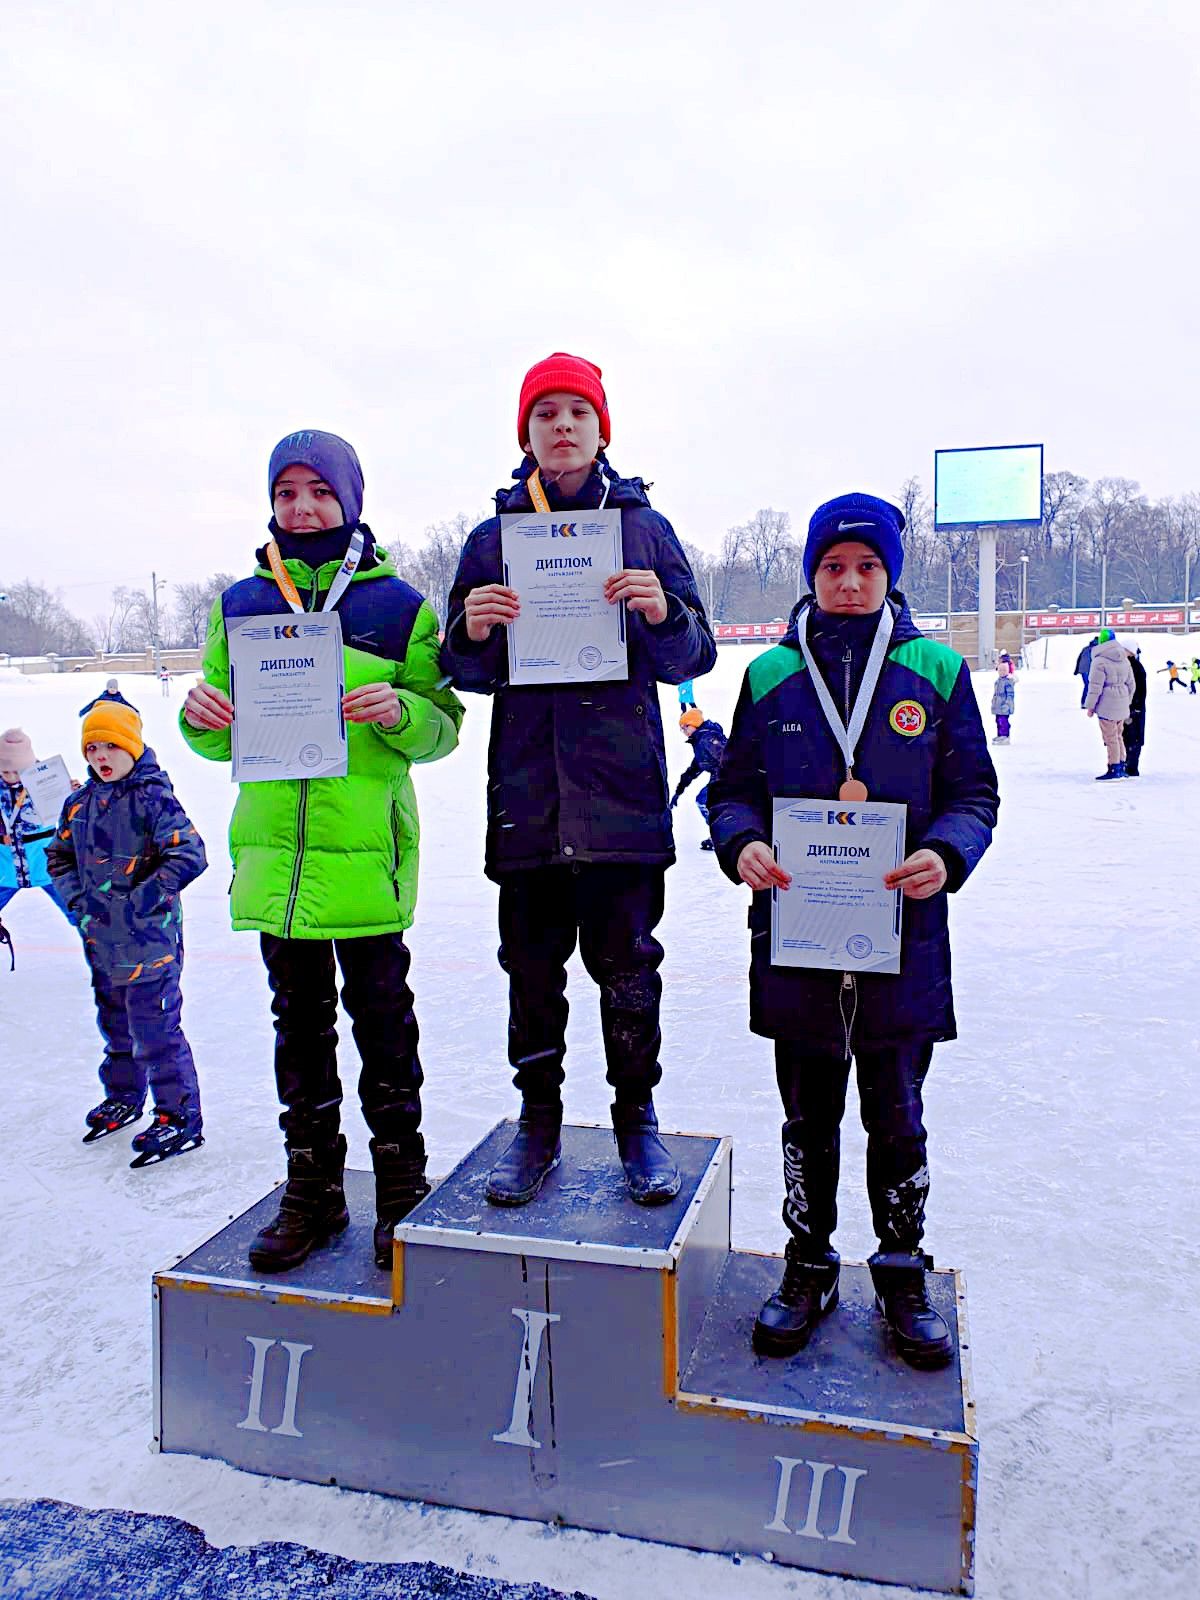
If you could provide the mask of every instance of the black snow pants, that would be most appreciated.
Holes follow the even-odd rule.
[[[917,1040],[870,1051],[858,1050],[855,1056],[862,1121],[867,1134],[866,1178],[873,1220],[881,1252],[913,1254],[920,1248],[929,1183],[921,1090],[932,1060],[933,1042]],[[840,1125],[844,1114],[850,1063],[843,1055],[815,1051],[796,1040],[775,1040],[776,1074],[786,1119],[783,1129],[785,1188],[783,1218],[790,1232],[815,1262],[830,1253],[836,1221],[836,1199],[840,1160]]]
[[[362,1063],[358,1091],[365,1121],[377,1140],[397,1144],[418,1131],[421,1118],[420,1089],[423,1079],[418,1053],[419,1032],[407,979],[411,957],[400,933],[332,940],[282,939],[263,933],[260,943],[272,993],[276,1035],[275,1070],[278,1096],[283,1107],[279,1121],[289,1148],[331,1149],[339,1133],[342,1090],[337,1068],[335,949],[343,980],[342,997]]]
[[[515,1070],[514,1083],[528,1104],[556,1104],[564,1078],[565,1037],[568,1014],[566,964],[578,944],[585,968],[600,989],[600,1016],[609,1082],[619,1103],[636,1105],[648,1101],[662,1074],[659,1062],[662,947],[653,935],[663,913],[665,867],[634,864],[585,864],[541,867],[508,874],[501,880],[499,899],[500,965],[509,977],[509,1061]]]

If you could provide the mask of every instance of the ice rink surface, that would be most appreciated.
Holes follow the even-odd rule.
[[[1200,960],[1200,696],[1169,692],[1159,666],[1200,652],[1200,638],[1139,637],[1151,682],[1142,778],[1104,784],[1100,731],[1079,709],[1079,680],[1070,676],[1080,638],[1035,645],[1017,684],[1012,745],[994,749],[1003,794],[1000,825],[991,852],[951,907],[959,1041],[938,1047],[926,1093],[933,1189],[927,1243],[938,1263],[966,1271],[981,1444],[977,1592],[988,1600],[1170,1600],[1195,1595],[1200,1553],[1200,1419],[1195,1328],[1200,1286]],[[212,1544],[292,1540],[359,1560],[432,1561],[481,1574],[625,1600],[631,1591],[766,1600],[902,1593],[781,1568],[239,1473],[217,1462],[151,1453],[150,1277],[262,1195],[282,1174],[267,992],[254,936],[227,928],[229,768],[200,761],[185,748],[174,722],[189,676],[164,700],[152,679],[124,676],[120,687],[142,710],[149,740],[209,847],[210,871],[185,893],[184,1021],[200,1070],[207,1142],[201,1151],[134,1173],[123,1134],[85,1148],[82,1115],[97,1099],[98,1035],[76,937],[43,894],[23,893],[4,912],[17,945],[17,971],[0,970],[0,1197],[5,1225],[0,1493],[171,1514],[199,1525]],[[736,1247],[781,1251],[779,1116],[769,1045],[746,1030],[747,891],[729,884],[706,852],[692,788],[677,808],[679,860],[668,876],[661,1120],[665,1128],[732,1135]],[[415,774],[423,821],[421,900],[412,942],[432,1170],[443,1171],[516,1105],[505,1056],[505,984],[496,962],[495,890],[481,874],[488,703],[470,695],[460,752]],[[102,686],[103,676],[24,677],[0,670],[0,727],[23,725],[41,757],[61,751],[80,777],[77,709]],[[571,970],[567,1117],[608,1119],[595,993],[577,960]],[[853,1109],[846,1118],[838,1243],[845,1258],[862,1260],[873,1246],[862,1178],[864,1143]],[[696,684],[699,705],[727,727],[750,650],[724,646],[715,673]],[[367,1135],[354,1101],[355,1055],[347,1027],[341,1044],[351,1165],[368,1167]],[[672,689],[661,691],[672,781],[688,762]],[[986,718],[993,675],[974,680]]]

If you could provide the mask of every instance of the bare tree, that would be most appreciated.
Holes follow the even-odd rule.
[[[102,653],[118,653],[140,647],[135,641],[137,612],[146,610],[146,596],[124,586],[113,588],[108,614],[94,617],[92,631],[95,648]]]
[[[714,566],[716,585],[715,617],[728,621],[732,595],[745,550],[746,530],[742,527],[729,528],[724,536],[720,555]]]
[[[42,585],[27,579],[5,587],[6,602],[0,608],[0,650],[16,655],[74,654],[90,652],[86,628],[63,604],[58,595]]]
[[[792,549],[789,513],[766,508],[758,510],[742,530],[744,545],[758,581],[760,592],[766,592],[776,568]]]
[[[175,587],[175,602],[172,615],[173,638],[196,649],[204,642],[207,626],[207,620],[213,605],[222,592],[237,580],[230,574],[218,573],[205,580],[180,582]]]
[[[449,596],[463,547],[471,530],[481,519],[460,512],[450,519],[426,527],[424,544],[414,551],[399,541],[387,547],[403,577],[426,596],[444,628]]]

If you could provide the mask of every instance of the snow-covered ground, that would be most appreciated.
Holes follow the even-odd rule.
[[[1166,1600],[1197,1593],[1200,1432],[1196,1345],[1200,1052],[1196,911],[1200,850],[1200,702],[1153,675],[1142,779],[1097,786],[1102,744],[1070,674],[1080,639],[1051,643],[1048,669],[1021,673],[1011,746],[995,750],[1004,801],[995,846],[952,909],[960,1041],[939,1048],[927,1090],[933,1185],[928,1243],[939,1263],[967,1271],[981,1445],[977,1583],[981,1597]],[[81,1115],[96,1098],[97,1035],[76,938],[44,895],[22,893],[4,914],[17,942],[17,971],[0,970],[0,1199],[5,1231],[0,1493],[171,1513],[199,1525],[213,1544],[284,1538],[366,1560],[432,1560],[474,1572],[622,1600],[632,1591],[764,1600],[894,1593],[775,1567],[237,1473],[217,1462],[150,1453],[150,1275],[264,1193],[281,1173],[266,988],[254,938],[227,930],[225,828],[232,797],[227,770],[192,757],[174,727],[182,683],[167,702],[151,680],[126,677],[121,688],[141,706],[151,742],[208,844],[212,869],[186,893],[185,1023],[200,1069],[208,1143],[163,1167],[132,1173],[123,1136],[84,1148]],[[427,1084],[425,1129],[436,1170],[444,1170],[515,1104],[505,1057],[505,985],[495,962],[495,890],[480,873],[488,704],[471,696],[459,753],[416,774],[424,822],[421,909],[411,942]],[[701,823],[689,795],[678,810],[681,859],[667,879],[663,1125],[733,1135],[735,1244],[780,1250],[778,1113],[769,1046],[747,1032],[745,898],[699,849]],[[62,751],[79,774],[77,708],[101,686],[94,676],[25,678],[0,672],[0,726],[24,725],[40,756]],[[607,1118],[594,993],[578,963],[573,970],[567,1115],[590,1122]],[[849,1115],[838,1240],[844,1256],[860,1260],[873,1247],[862,1179],[863,1138]],[[729,647],[697,693],[703,709],[727,725],[750,651]],[[1196,637],[1139,639],[1148,668],[1200,652]],[[663,691],[673,773],[687,764],[671,691]],[[368,1166],[365,1128],[347,1103],[352,1165]],[[975,680],[986,714],[992,675]],[[345,1078],[357,1071],[346,1029]]]

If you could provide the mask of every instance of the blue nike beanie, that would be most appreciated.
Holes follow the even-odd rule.
[[[314,430],[302,430],[289,435],[279,442],[270,456],[268,491],[273,505],[275,484],[281,473],[290,465],[302,465],[313,469],[334,490],[342,511],[344,525],[355,525],[362,515],[363,475],[358,458],[352,446],[336,435]]]
[[[899,508],[882,499],[862,493],[850,493],[836,498],[820,506],[811,516],[803,560],[804,574],[811,589],[815,571],[826,552],[836,544],[846,541],[862,542],[877,552],[887,571],[890,589],[897,585],[903,568],[903,549],[900,536],[905,527],[905,519]]]

